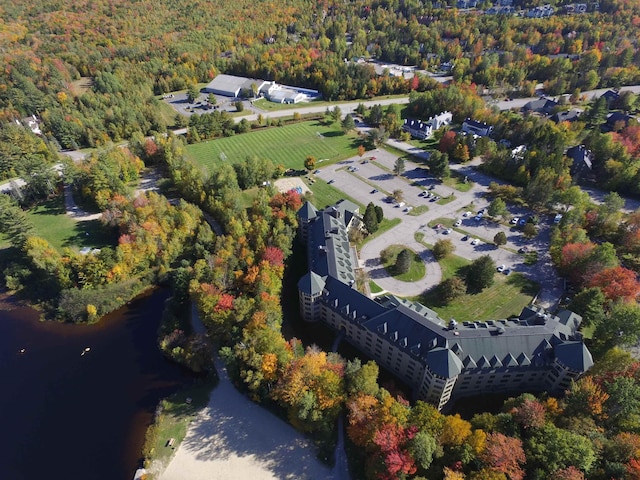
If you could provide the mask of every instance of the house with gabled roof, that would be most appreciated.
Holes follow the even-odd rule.
[[[613,90],[608,90],[602,94],[601,97],[604,98],[606,102],[609,107],[618,100],[619,100],[620,96],[618,92]]]
[[[585,179],[592,176],[593,172],[593,153],[583,145],[578,145],[568,149],[566,155],[573,160],[570,169],[570,174],[575,181],[579,181],[581,179]]]
[[[556,123],[565,122],[563,121],[570,122],[578,121],[582,112],[576,109],[570,109],[572,110],[561,111],[554,114],[549,118]]]
[[[508,319],[466,322],[444,321],[437,313],[421,304],[390,295],[373,299],[355,289],[355,272],[358,267],[356,251],[348,243],[347,212],[354,204],[340,202],[319,212],[311,205],[304,205],[299,212],[299,239],[306,239],[309,270],[298,282],[300,312],[304,321],[324,323],[336,331],[343,333],[346,340],[410,386],[415,398],[431,402],[441,410],[447,410],[456,398],[487,393],[504,393],[515,394],[527,391],[562,392],[594,364],[578,330],[582,318],[571,311],[562,311],[554,315],[534,306],[525,307],[519,316]]]
[[[464,120],[461,129],[463,133],[474,135],[481,137],[488,136],[493,132],[493,126],[489,125],[485,122],[482,122],[468,118]]]
[[[525,104],[522,108],[523,112],[537,113],[545,115],[548,115],[552,113],[554,108],[559,105],[557,101],[543,97],[531,101]]]
[[[433,127],[429,123],[414,119],[406,118],[403,122],[402,130],[408,132],[411,136],[415,138],[422,139],[430,138],[433,133]]]
[[[610,131],[618,130],[621,126],[623,128],[627,127],[632,120],[635,120],[635,117],[621,112],[613,112],[608,115],[604,127],[605,130]]]

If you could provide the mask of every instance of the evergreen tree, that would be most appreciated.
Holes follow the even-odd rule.
[[[430,170],[431,175],[437,178],[448,178],[450,174],[448,162],[449,163],[448,155],[439,151],[433,151],[428,159],[427,164]]]
[[[374,204],[371,201],[367,206],[365,211],[364,218],[364,223],[366,228],[369,233],[373,233],[377,231],[379,227],[376,211]]]
[[[400,176],[404,173],[405,169],[405,162],[403,158],[399,156],[396,161],[394,165],[394,172],[396,176]]]
[[[405,273],[409,271],[411,264],[413,254],[412,254],[411,250],[405,248],[399,253],[396,259],[396,265],[395,265],[397,273]]]
[[[378,222],[378,224],[381,223],[384,217],[384,212],[382,207],[378,205],[376,205],[375,208],[376,215]]]
[[[507,242],[507,238],[505,233],[501,231],[495,235],[493,240],[495,245],[498,246],[505,245]]]

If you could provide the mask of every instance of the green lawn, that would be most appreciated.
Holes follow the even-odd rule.
[[[353,134],[345,134],[336,127],[327,127],[316,121],[309,121],[281,127],[271,127],[252,132],[186,146],[186,152],[188,157],[199,165],[209,168],[222,161],[234,163],[244,160],[248,156],[254,155],[263,158],[269,159],[276,164],[282,164],[287,168],[301,169],[305,158],[310,155],[318,159],[317,167],[321,168],[325,162],[333,162],[357,155],[357,136]]]
[[[369,287],[372,294],[379,293],[383,291],[383,289],[373,281],[369,281]]]
[[[378,230],[374,233],[365,237],[361,242],[356,243],[357,250],[360,251],[363,245],[369,241],[379,236],[401,223],[401,219],[397,218],[392,219],[384,218],[383,219],[379,226]]]
[[[27,216],[34,226],[37,235],[45,239],[60,252],[63,247],[75,247],[79,249],[86,247],[93,248],[101,248],[115,243],[115,236],[97,220],[79,222],[66,215],[64,207],[64,195],[59,195],[27,211]]]
[[[457,174],[453,173],[449,178],[443,179],[442,183],[445,185],[455,189],[461,192],[466,192],[470,190],[473,186],[473,182],[468,180],[465,184],[465,178]]]
[[[423,278],[426,272],[426,267],[418,254],[412,251],[413,255],[409,270],[405,273],[401,273],[397,272],[395,266],[396,258],[400,252],[407,247],[400,245],[391,245],[384,250],[389,254],[389,260],[382,264],[389,274],[398,280],[408,282],[413,282]]]
[[[418,205],[409,212],[409,215],[414,216],[418,216],[423,214],[429,211],[429,207],[426,205]]]
[[[147,431],[143,451],[145,459],[145,466],[149,467],[154,459],[166,465],[186,435],[188,425],[198,412],[207,405],[210,393],[216,381],[204,381],[161,401],[159,414]],[[174,441],[173,446],[168,446],[168,442],[172,437]],[[192,399],[187,404],[187,398]],[[148,475],[149,479],[154,478]]]
[[[536,283],[529,280],[519,273],[514,273],[508,276],[496,273],[494,285],[475,295],[465,295],[457,299],[449,305],[441,306],[434,290],[418,298],[420,302],[433,309],[444,319],[454,318],[458,321],[465,321],[499,319],[507,318],[512,315],[518,315],[524,307],[529,304],[537,292],[539,287]]]

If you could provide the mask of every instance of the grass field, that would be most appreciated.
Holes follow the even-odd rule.
[[[45,239],[60,252],[63,247],[75,247],[79,249],[86,247],[93,248],[101,248],[105,246],[114,244],[116,238],[111,236],[108,230],[104,228],[99,220],[79,222],[66,215],[64,205],[64,199],[61,194],[52,199],[37,206],[27,211],[28,218],[33,223],[37,235]]]
[[[159,410],[159,414],[156,418],[154,423],[147,431],[143,453],[145,457],[145,464],[148,467],[154,459],[166,465],[186,435],[188,425],[198,412],[207,405],[210,393],[216,381],[206,381],[192,386],[162,401]],[[172,437],[175,443],[170,447],[168,443]],[[192,399],[187,404],[187,398]]]
[[[303,179],[313,193],[312,197],[310,200],[313,205],[319,210],[323,209],[328,206],[335,204],[339,200],[344,199],[348,200],[360,206],[361,212],[364,212],[364,206],[359,202],[354,199],[340,190],[337,189],[330,185],[325,181],[320,179],[316,179],[313,184],[312,184],[305,179]]]
[[[519,273],[514,273],[508,276],[496,273],[494,285],[475,295],[464,295],[448,305],[440,307],[438,299],[434,295],[434,291],[429,292],[418,299],[421,303],[432,308],[443,318],[454,318],[458,321],[464,321],[502,319],[519,314],[524,306],[529,304],[537,292],[539,287],[536,283],[529,280]]]
[[[340,130],[335,127],[327,127],[316,121],[308,121],[282,127],[273,127],[245,134],[238,135],[187,146],[186,151],[188,157],[199,165],[209,168],[222,161],[234,163],[244,160],[248,156],[256,156],[269,159],[276,164],[282,164],[287,168],[302,169],[305,158],[310,155],[315,157],[318,161],[317,165],[320,169],[325,162],[333,162],[344,159],[357,154],[357,138],[355,134],[346,135]]]
[[[418,254],[412,251],[413,257],[408,271],[404,273],[398,272],[396,268],[396,259],[399,253],[408,247],[401,245],[391,245],[385,249],[389,256],[388,260],[382,264],[389,274],[398,280],[408,282],[413,282],[423,278],[426,272],[426,267]]]

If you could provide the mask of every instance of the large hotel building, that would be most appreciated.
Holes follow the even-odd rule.
[[[528,391],[561,392],[593,365],[592,357],[577,330],[581,322],[581,316],[566,310],[553,315],[533,305],[525,308],[519,316],[507,319],[457,322],[453,319],[445,321],[432,310],[418,303],[387,295],[372,299],[356,290],[355,284],[358,261],[355,248],[349,244],[348,233],[351,228],[359,228],[361,221],[357,204],[344,200],[319,212],[309,201],[298,211],[299,237],[306,245],[309,271],[298,282],[300,309],[303,320],[310,322],[321,321],[343,334],[349,342],[412,387],[415,398],[427,401],[444,410],[458,397],[488,393],[518,393]]]

